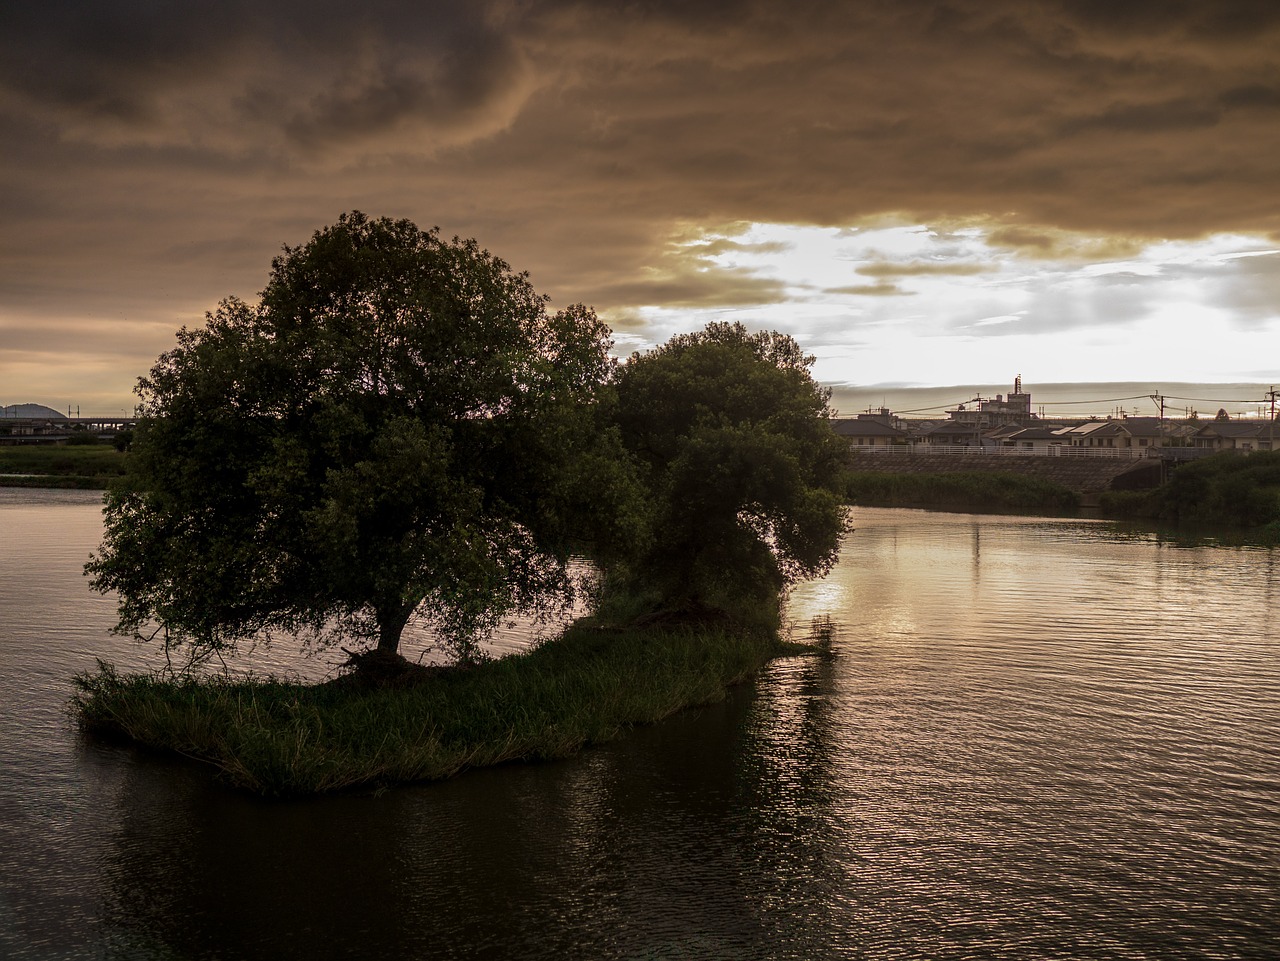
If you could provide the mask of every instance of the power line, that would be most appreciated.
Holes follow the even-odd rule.
[[[945,411],[950,407],[957,406],[954,404],[944,404],[939,406],[902,411],[895,411],[894,414],[901,414],[924,413],[936,411]]]
[[[1251,404],[1264,403],[1267,401],[1255,398],[1247,399],[1198,398],[1180,397],[1172,395],[1164,395],[1170,399],[1208,403],[1231,404]]]
[[[1040,407],[1056,406],[1102,404],[1124,401],[1148,399],[1151,395],[1136,395],[1131,397],[1090,400],[1068,401],[1053,401],[1037,402]],[[970,398],[965,400],[937,406],[909,410],[895,411],[896,414],[903,414],[924,413],[936,411],[943,411],[961,404],[975,402],[978,398]]]
[[[1124,401],[1145,399],[1149,399],[1151,395],[1146,394],[1129,397],[1092,400],[1066,401],[1038,401],[1037,403],[1042,406],[1060,406],[1110,403]]]
[[[1079,406],[1108,404],[1136,400],[1150,400],[1154,395],[1145,394],[1119,398],[1065,401],[1037,401],[1037,406],[1044,407]],[[1267,403],[1266,399],[1261,400],[1255,399],[1192,398],[1172,395],[1161,395],[1168,399],[1206,403],[1229,404],[1248,404]],[[961,401],[924,408],[894,411],[898,415],[938,412],[980,400],[980,398],[970,398]]]
[[[981,403],[983,398],[977,396],[965,400],[927,408],[923,408],[905,411],[901,411],[895,412],[900,414],[917,413],[922,413],[934,411],[945,411],[952,407],[961,407],[966,404],[973,403]]]

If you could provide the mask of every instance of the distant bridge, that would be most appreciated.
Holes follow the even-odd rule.
[[[126,417],[24,417],[0,416],[0,444],[34,444],[63,442],[73,436],[87,432],[100,436],[110,436],[119,431],[133,428],[139,420],[138,416]]]

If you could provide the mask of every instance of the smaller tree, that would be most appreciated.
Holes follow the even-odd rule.
[[[796,581],[825,573],[837,559],[840,535],[847,529],[840,491],[846,450],[830,426],[829,392],[810,377],[812,361],[792,338],[775,332],[750,333],[742,324],[713,323],[701,332],[678,336],[647,354],[634,354],[617,374],[615,419],[624,445],[637,462],[647,496],[647,537],[615,567],[615,575],[657,593],[665,606],[733,605],[766,597]]]

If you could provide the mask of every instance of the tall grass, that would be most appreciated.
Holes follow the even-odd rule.
[[[68,446],[0,445],[0,474],[19,475],[36,475],[31,477],[0,477],[0,485],[13,486],[71,487],[105,489],[112,480],[123,475],[126,469],[127,455],[106,444],[102,445]]]
[[[100,661],[98,671],[77,676],[73,712],[86,732],[126,738],[154,749],[183,755],[211,764],[228,784],[267,796],[298,796],[358,787],[446,778],[464,769],[513,761],[564,757],[587,745],[609,740],[631,726],[655,722],[683,708],[721,700],[727,687],[754,674],[766,661],[787,650],[774,631],[733,626],[661,629],[608,629],[593,623],[578,623],[561,636],[530,651],[466,669],[445,670],[414,687],[369,689],[349,684],[304,685],[274,681],[181,680],[122,675]]]
[[[1039,478],[1003,472],[896,473],[851,471],[846,474],[846,495],[851,503],[867,506],[918,507],[976,512],[1003,512],[1070,513],[1079,508],[1079,494],[1064,486]]]

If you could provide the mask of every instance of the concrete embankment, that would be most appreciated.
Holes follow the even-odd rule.
[[[1126,459],[1061,456],[1011,456],[975,453],[923,454],[888,452],[867,453],[854,450],[851,459],[851,470],[897,473],[1004,472],[1035,477],[1059,484],[1086,496],[1109,490],[1143,489],[1157,486],[1161,480],[1161,462],[1156,459]]]

